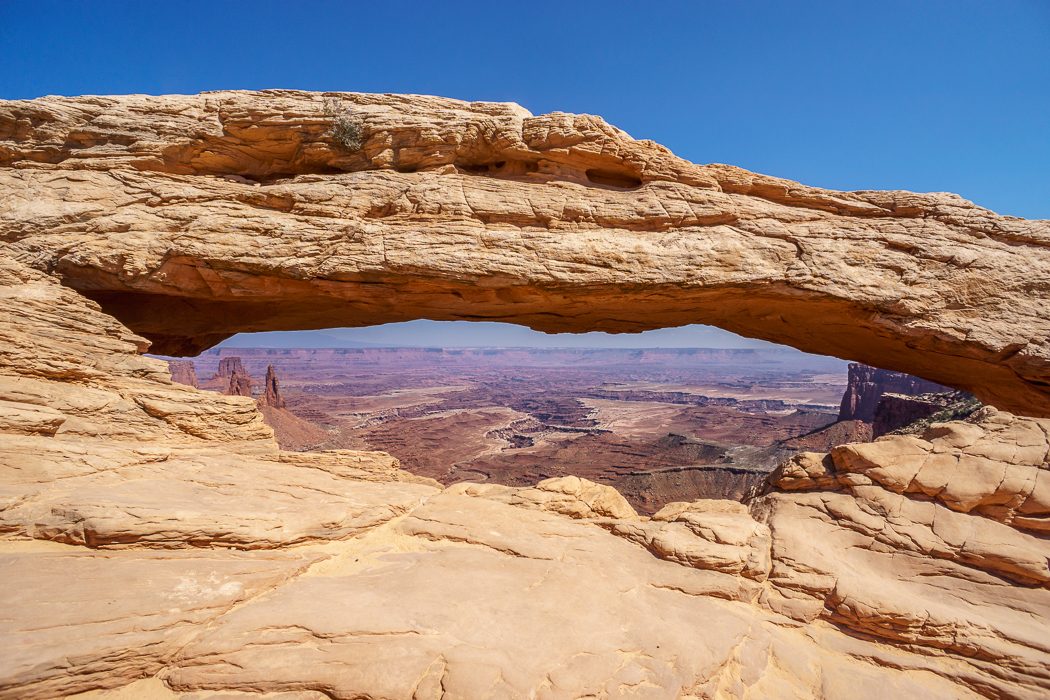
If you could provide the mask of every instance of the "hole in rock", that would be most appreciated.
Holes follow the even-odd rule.
[[[504,160],[489,162],[457,162],[456,167],[463,172],[478,175],[487,175],[503,177],[513,177],[522,176],[538,171],[538,164],[534,162],[521,160],[504,161]]]
[[[641,512],[652,513],[668,502],[709,498],[742,499],[762,487],[769,472],[780,462],[800,450],[822,450],[910,424],[948,405],[947,389],[920,379],[742,337],[705,325],[668,328],[636,334],[545,334],[505,323],[414,321],[362,328],[240,334],[191,359],[170,359],[174,380],[211,390],[255,397],[284,449],[373,449],[391,452],[407,470],[445,482],[476,481],[524,486],[552,476],[575,475],[615,487]]]
[[[642,180],[632,173],[597,169],[587,169],[586,176],[589,181],[595,184],[626,189],[633,189],[641,186]]]

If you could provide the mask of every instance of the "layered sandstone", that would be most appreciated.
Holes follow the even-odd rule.
[[[78,294],[15,262],[3,266],[0,332],[9,351],[0,357],[5,421],[0,426],[4,507],[0,521],[6,619],[0,627],[0,698],[48,698],[101,688],[124,688],[125,695],[194,698],[264,692],[291,698],[600,696],[655,697],[1041,697],[1050,689],[1045,624],[1050,607],[1048,464],[1050,423],[987,409],[978,422],[935,425],[923,437],[901,436],[800,456],[780,469],[769,492],[749,504],[707,500],[669,505],[650,518],[637,515],[615,490],[568,476],[526,488],[465,483],[445,490],[399,471],[390,459],[375,453],[281,453],[247,399],[197,391],[170,381],[165,363],[138,356],[139,341]]]
[[[981,408],[981,403],[965,392],[942,392],[930,394],[908,395],[889,393],[883,395],[878,404],[872,426],[873,437],[880,437],[892,432],[921,432],[931,422],[943,422],[948,420],[968,418]]]
[[[899,372],[889,371],[852,362],[848,368],[847,387],[840,406],[839,421],[850,421],[859,420],[873,424],[882,397],[889,393],[899,394],[907,396],[948,391],[947,387]]]
[[[211,385],[216,385],[225,395],[252,397],[252,383],[250,375],[243,365],[240,357],[229,357],[221,359],[216,372],[211,381]]]
[[[252,386],[250,377],[246,372],[237,371],[230,375],[228,385],[224,393],[234,396],[244,396],[248,397],[252,396]]]
[[[220,361],[213,379],[228,379],[237,374],[243,374],[247,375],[247,371],[244,367],[241,358],[236,356],[232,357],[223,357]]]
[[[305,450],[314,449],[330,440],[331,436],[324,428],[301,417],[286,409],[286,403],[280,389],[280,383],[273,365],[269,364],[266,371],[263,390],[256,403],[267,424],[274,430],[275,438],[281,447],[290,450]]]
[[[843,331],[836,347],[886,349],[888,363],[965,385],[1003,403],[1043,413],[1045,224],[1001,218],[946,196],[823,192],[719,167],[685,165],[655,145],[636,142],[591,117],[532,117],[519,108],[413,97],[345,96],[360,112],[368,136],[362,153],[337,153],[309,93],[221,93],[199,97],[50,99],[0,106],[0,234],[0,563],[6,575],[0,593],[0,698],[50,698],[111,689],[110,697],[429,698],[449,697],[826,698],[1044,698],[1050,691],[1050,462],[1050,421],[987,408],[969,421],[934,424],[924,432],[800,455],[779,468],[765,492],[745,506],[720,500],[673,504],[641,517],[612,489],[569,476],[522,488],[469,483],[446,488],[406,473],[381,452],[282,453],[252,398],[205,392],[172,381],[166,363],[142,356],[149,344],[79,289],[164,343],[192,348],[246,325],[368,322],[400,315],[494,314],[547,327],[635,328],[678,319],[739,320],[727,325],[805,344],[805,312]],[[264,185],[201,177],[209,171],[275,179],[308,168],[317,174]],[[476,218],[488,205],[523,208],[521,218]],[[365,220],[359,207],[380,201],[389,186],[401,193]],[[172,304],[170,315],[135,316],[162,300]]]
[[[421,318],[513,321],[548,331],[631,331],[689,323],[710,323],[740,333],[895,369],[970,391],[989,403],[1028,414],[1050,415],[1050,283],[1050,224],[997,215],[951,194],[823,190],[722,165],[692,165],[652,142],[635,140],[596,117],[558,113],[534,116],[517,105],[458,101],[433,97],[266,91],[208,93],[194,96],[46,98],[0,104],[0,233],[14,259],[57,275],[154,343],[154,352],[193,354],[238,331],[350,326]],[[335,114],[352,121],[362,137],[360,149],[337,141]]]
[[[199,388],[199,382],[194,364],[191,360],[170,360],[168,363],[171,373],[172,381],[190,386],[195,388]]]
[[[275,370],[272,364],[268,364],[265,377],[263,396],[260,398],[262,403],[273,408],[285,408],[285,401],[280,390],[280,384]]]

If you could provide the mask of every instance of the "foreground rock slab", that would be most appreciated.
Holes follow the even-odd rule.
[[[426,506],[347,546],[332,562],[325,562],[280,591],[240,608],[183,650],[169,682],[176,690],[266,687],[275,691],[314,689],[334,698],[373,697],[639,697],[812,697],[826,690],[832,697],[862,678],[904,696],[955,697],[958,689],[926,670],[900,673],[845,655],[829,658],[816,673],[814,663],[827,652],[800,630],[771,615],[755,617],[755,607],[709,596],[746,598],[753,593],[726,575],[653,560],[646,551],[584,522],[451,492],[431,499]],[[753,665],[741,680],[737,664]]]
[[[424,484],[350,480],[322,469],[268,460],[251,460],[218,452],[181,453],[177,450],[140,456],[133,451],[101,450],[101,455],[123,461],[119,467],[79,475],[60,472],[79,455],[47,450],[32,439],[12,439],[11,450],[0,457],[0,467],[33,453],[54,461],[54,467],[29,482],[23,474],[14,484],[4,479],[18,472],[0,469],[0,489],[19,492],[21,498],[0,513],[0,530],[20,535],[94,547],[135,545],[169,548],[190,544],[257,549],[321,540],[341,539],[375,526],[415,506],[438,489]]]
[[[263,556],[204,551],[163,554],[147,552],[96,553],[82,550],[17,549],[0,542],[0,567],[5,581],[1,598],[4,612],[0,632],[4,652],[0,657],[0,698],[53,698],[91,688],[110,688],[123,685],[131,679],[151,676],[161,670],[203,626],[227,611],[304,570],[317,557],[291,553],[269,553]]]

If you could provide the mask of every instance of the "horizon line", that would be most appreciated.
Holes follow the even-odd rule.
[[[269,346],[265,345],[253,346],[218,346],[204,350],[200,354],[225,350],[363,350],[386,349],[432,349],[449,350],[494,349],[535,350],[541,351],[560,350],[598,350],[621,351],[656,350],[691,350],[777,352],[789,351],[796,352],[805,352],[790,346],[766,348],[762,347],[724,347],[702,346],[656,346],[634,347],[574,346],[489,345],[452,346],[432,345],[403,345],[363,344],[359,346],[350,345],[340,346]]]

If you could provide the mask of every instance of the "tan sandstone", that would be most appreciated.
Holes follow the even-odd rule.
[[[362,325],[420,318],[512,321],[548,331],[631,331],[690,323],[710,323],[736,332],[899,370],[971,391],[989,404],[1030,415],[1050,416],[1050,223],[999,216],[952,194],[822,190],[728,166],[690,164],[651,141],[638,141],[594,116],[557,113],[534,116],[518,105],[460,101],[433,97],[265,91],[207,93],[200,95],[55,98],[0,103],[0,236],[13,257],[86,293],[163,353],[195,353],[236,332]],[[358,125],[364,138],[360,149],[348,149],[333,138],[332,100]]]
[[[166,363],[143,356],[151,338],[168,351],[201,348],[239,330],[368,323],[403,318],[504,318],[548,329],[626,330],[693,320],[902,369],[979,392],[1001,409],[1047,414],[1046,224],[999,217],[952,196],[819,190],[722,166],[695,166],[587,116],[532,116],[518,107],[420,97],[337,95],[362,121],[367,137],[360,153],[335,148],[319,94],[268,91],[180,97],[66,98],[0,103],[0,601],[0,698],[303,700],[371,698],[1043,698],[1050,694],[1049,420],[987,409],[970,421],[933,425],[923,436],[894,436],[795,457],[746,505],[721,500],[670,504],[650,518],[638,515],[615,490],[571,476],[523,488],[471,484],[447,488],[406,473],[381,452],[282,453],[251,398],[205,392],[171,381]]]

